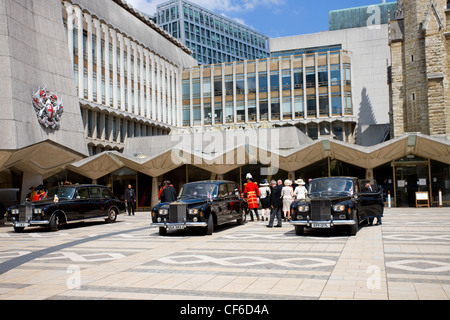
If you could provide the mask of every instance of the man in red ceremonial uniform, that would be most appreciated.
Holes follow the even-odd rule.
[[[247,183],[245,186],[244,192],[244,196],[247,200],[247,204],[248,208],[250,211],[251,220],[254,221],[252,210],[255,212],[258,221],[260,221],[258,210],[259,206],[258,201],[258,197],[260,196],[260,192],[258,187],[257,184],[252,181],[253,178],[251,174],[247,174]]]

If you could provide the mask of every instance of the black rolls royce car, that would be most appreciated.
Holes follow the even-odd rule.
[[[7,221],[12,223],[16,232],[22,232],[26,227],[35,226],[49,226],[52,231],[57,231],[60,225],[75,221],[105,217],[107,222],[115,222],[118,214],[123,213],[125,208],[124,202],[117,199],[107,187],[96,185],[71,185],[50,188],[44,197],[41,201],[31,202],[28,201],[18,206],[10,207],[7,212]]]
[[[246,217],[243,208],[243,203],[239,186],[236,183],[227,181],[204,181],[185,184],[180,191],[179,196],[177,201],[172,203],[163,203],[154,207],[152,211],[152,227],[159,227],[159,231],[160,235],[165,235],[168,230],[183,230],[189,228],[196,227],[203,228],[206,235],[212,235],[215,226],[235,221],[239,224],[244,224]]]
[[[333,177],[312,180],[308,187],[308,195],[306,200],[294,201],[291,207],[291,223],[295,228],[296,234],[299,235],[303,234],[305,228],[320,229],[328,229],[342,226],[348,228],[350,235],[356,235],[359,228],[359,224],[365,220],[372,221],[375,217],[380,218],[383,216],[384,208],[384,204],[382,196],[382,191],[379,191],[375,181],[367,180],[363,180],[351,177]]]

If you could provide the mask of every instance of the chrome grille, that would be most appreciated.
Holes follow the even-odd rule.
[[[28,222],[32,217],[33,207],[31,203],[27,202],[25,205],[21,205],[19,208],[19,222]]]
[[[187,204],[174,203],[169,206],[169,223],[183,223],[186,216]]]
[[[311,203],[311,212],[312,220],[315,221],[328,221],[332,218],[330,218],[331,214],[331,201],[329,200],[312,200]]]

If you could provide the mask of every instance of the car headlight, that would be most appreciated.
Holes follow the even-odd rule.
[[[11,212],[13,215],[18,215],[19,213],[19,209],[12,209]]]
[[[199,210],[197,209],[188,209],[188,214],[191,215],[197,215],[199,212]]]
[[[344,212],[346,210],[346,206],[341,204],[336,204],[338,205],[333,205],[333,211],[338,212]]]
[[[301,212],[308,212],[310,209],[309,205],[302,205],[298,207],[298,211]]]
[[[33,212],[35,213],[33,214],[42,214],[42,209],[38,208],[37,208],[36,209],[35,208]]]
[[[159,209],[158,214],[162,216],[168,215],[168,213],[169,213],[167,209]]]

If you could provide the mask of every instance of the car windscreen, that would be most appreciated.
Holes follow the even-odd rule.
[[[76,188],[70,187],[53,187],[48,190],[46,197],[46,199],[54,199],[55,194],[58,196],[59,200],[69,200],[73,199],[73,198]]]
[[[334,193],[340,193],[353,194],[354,189],[353,186],[353,181],[349,179],[319,179],[317,180],[311,180],[309,187],[309,194]]]
[[[213,198],[217,197],[218,191],[218,186],[215,184],[185,184],[180,191],[179,197],[182,199],[185,198]]]

